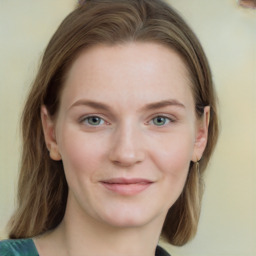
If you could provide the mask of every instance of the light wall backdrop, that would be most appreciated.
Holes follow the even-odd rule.
[[[246,9],[239,6],[236,0],[168,0],[182,15],[196,32],[207,54],[212,70],[218,96],[221,121],[221,133],[218,145],[206,175],[206,186],[200,223],[198,233],[195,239],[184,247],[179,248],[163,244],[173,256],[256,256],[256,103],[256,10]],[[75,6],[76,0],[46,0],[42,1],[28,0],[0,0],[0,238],[6,238],[5,225],[14,208],[18,169],[21,149],[20,144],[19,120],[23,104],[29,87],[36,73],[41,56],[49,39],[61,21]]]

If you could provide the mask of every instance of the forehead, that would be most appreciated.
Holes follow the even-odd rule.
[[[126,43],[112,46],[104,45],[98,45],[82,51],[68,71],[61,99],[71,105],[71,101],[78,100],[82,97],[94,97],[101,101],[113,100],[117,98],[123,103],[130,100],[138,100],[142,102],[162,100],[163,97],[171,98],[176,96],[181,100],[186,101],[188,97],[192,98],[191,88],[187,68],[180,56],[173,50],[165,46],[155,43],[131,43]]]

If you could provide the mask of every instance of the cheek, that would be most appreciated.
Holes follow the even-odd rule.
[[[65,172],[68,180],[70,176],[74,177],[75,175],[80,176],[77,178],[86,177],[91,177],[98,168],[99,163],[100,163],[103,156],[103,149],[102,144],[97,143],[97,140],[89,139],[91,138],[87,136],[82,132],[75,132],[64,130],[61,138],[60,139],[59,149],[61,154]]]
[[[167,147],[163,147],[162,150],[158,150],[155,156],[154,161],[156,165],[160,171],[161,175],[161,180],[162,197],[165,201],[164,204],[164,208],[167,212],[179,197],[183,190],[187,177],[189,169],[191,158],[191,154],[192,148],[190,144],[186,139],[180,139],[176,141],[175,140]]]
[[[155,140],[154,147],[154,151],[157,156],[156,158],[160,159],[165,162],[181,163],[192,159],[193,152],[194,146],[194,136],[190,135],[190,133],[184,133],[186,132],[182,133],[178,133],[172,134],[163,138],[158,138],[158,140]]]
[[[160,144],[154,146],[154,151],[151,158],[158,167],[162,174],[163,178],[171,182],[173,187],[181,187],[184,185],[188,172],[193,153],[194,144],[193,140],[193,136],[186,136],[186,133],[183,133],[182,136],[177,135],[171,136],[167,139],[163,140]]]

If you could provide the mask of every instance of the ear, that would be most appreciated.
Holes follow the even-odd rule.
[[[41,118],[43,129],[45,141],[47,148],[50,153],[50,155],[51,159],[57,161],[61,160],[61,156],[59,152],[58,146],[56,141],[55,130],[55,126],[54,122],[50,116],[47,109],[45,105],[44,105],[42,106],[41,107]]]
[[[210,106],[206,106],[204,109],[204,112],[203,117],[202,117],[197,121],[196,136],[194,147],[193,155],[192,160],[194,162],[196,162],[200,160],[202,156],[204,151],[207,144],[208,136],[208,130],[210,118]]]

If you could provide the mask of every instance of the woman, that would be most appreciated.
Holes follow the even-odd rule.
[[[92,0],[82,2],[62,23],[48,44],[37,76],[30,92],[23,114],[23,151],[19,185],[19,205],[10,222],[10,240],[0,242],[0,255],[54,255],[98,255],[169,255],[157,245],[160,235],[173,245],[183,245],[195,235],[199,218],[203,188],[203,174],[218,138],[218,126],[215,95],[207,59],[196,37],[180,16],[170,7],[158,0]]]

